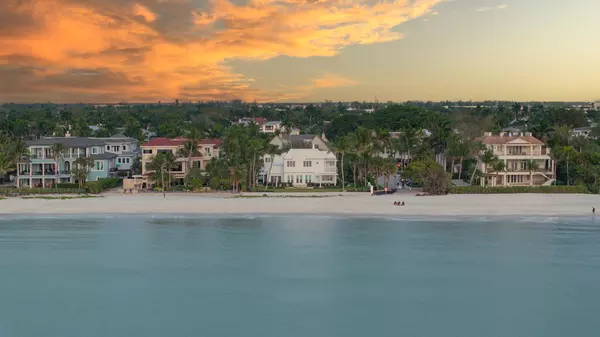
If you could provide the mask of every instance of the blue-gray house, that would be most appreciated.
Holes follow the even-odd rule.
[[[105,140],[85,137],[48,137],[35,140],[26,141],[29,151],[29,158],[20,161],[17,170],[17,187],[50,187],[55,182],[61,183],[74,182],[71,172],[71,168],[73,168],[77,159],[83,157],[91,157],[93,160],[93,165],[89,172],[87,180],[90,181],[116,176],[117,172],[116,162],[117,154],[105,151],[107,144]],[[55,161],[55,157],[51,150],[52,146],[57,143],[61,143],[65,147],[65,151],[59,155],[58,161]]]

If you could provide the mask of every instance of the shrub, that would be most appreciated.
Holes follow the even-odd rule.
[[[527,193],[580,193],[578,194],[588,193],[586,186],[580,186],[510,186],[506,187],[476,186],[453,186],[449,189],[451,194],[504,194]]]
[[[54,186],[54,187],[63,188],[73,188],[78,189],[79,187],[80,186],[76,183],[59,183]]]
[[[86,184],[86,188],[89,193],[100,193],[105,190],[112,188],[116,188],[122,184],[122,180],[119,178],[114,177],[116,178],[108,178],[100,179],[96,181],[87,182]]]
[[[7,196],[37,195],[38,194],[81,194],[86,193],[86,189],[72,188],[57,188],[59,189],[51,188],[0,188],[0,195]]]

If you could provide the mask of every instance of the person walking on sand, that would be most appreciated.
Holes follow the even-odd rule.
[[[596,210],[594,206],[592,210],[593,214],[594,216],[595,214],[595,212]]]

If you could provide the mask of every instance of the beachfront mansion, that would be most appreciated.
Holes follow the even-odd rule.
[[[556,163],[550,155],[550,150],[545,143],[534,137],[528,132],[502,132],[496,136],[488,132],[478,140],[500,160],[504,162],[505,170],[496,172],[480,160],[478,163],[478,169],[484,173],[485,179],[481,179],[481,185],[494,186],[550,186],[555,180]],[[533,167],[528,167],[530,162],[536,163]]]
[[[282,153],[272,157],[267,155],[263,159],[263,167],[259,174],[259,180],[266,184],[267,181],[270,186],[280,186],[284,185],[301,188],[315,186],[332,186],[337,184],[337,159],[335,154],[329,150],[328,142],[325,136],[309,135],[288,135],[276,136],[271,140],[271,144],[278,146]]]
[[[87,181],[94,181],[105,178],[117,176],[128,176],[132,174],[132,167],[134,162],[139,156],[138,140],[121,135],[117,135],[107,138],[83,137],[73,137],[68,134],[64,137],[45,137],[38,139],[25,141],[29,154],[18,162],[16,182],[17,187],[34,187],[43,188],[52,187],[54,183],[73,183],[72,170],[78,158],[89,157],[93,159],[93,164],[88,173]],[[64,152],[55,157],[51,147],[58,143],[62,144],[65,148]]]

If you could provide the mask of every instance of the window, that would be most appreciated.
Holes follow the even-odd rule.
[[[304,161],[303,164],[304,167],[310,167],[312,166],[312,162],[310,161]]]
[[[170,149],[159,149],[158,148],[157,153],[172,153],[174,152]]]
[[[123,151],[126,151],[127,150],[127,146],[125,145],[123,145]]]
[[[106,147],[107,152],[108,151],[110,150],[110,146],[108,144]]]
[[[152,149],[143,149],[143,154],[151,154],[153,153]]]
[[[327,182],[333,181],[333,176],[328,175],[324,175],[323,177],[322,175],[322,181]]]
[[[521,164],[521,170],[525,170],[523,171],[527,170],[527,163],[526,161],[522,161]]]
[[[204,151],[207,156],[211,156],[211,149],[210,147],[206,147],[205,146]]]
[[[95,171],[103,171],[104,169],[104,161],[98,160],[96,161],[94,161],[94,165],[92,170]]]
[[[265,157],[265,163],[270,163],[271,161],[271,157]]]
[[[306,175],[305,177],[305,181],[307,184],[312,182],[312,176],[310,175]]]
[[[522,183],[523,181],[523,176],[511,175],[512,176],[508,176],[508,179],[509,183]]]
[[[295,167],[295,161],[287,161],[286,165],[288,166],[286,167]]]
[[[326,167],[334,167],[336,166],[336,162],[334,161],[326,161]]]
[[[129,164],[130,163],[130,159],[128,156],[126,159],[126,163]]]
[[[301,184],[302,182],[302,177],[304,176],[300,175],[297,175],[296,178],[296,183]]]
[[[96,147],[92,147],[92,154],[97,154],[98,152],[98,148]]]
[[[118,158],[117,161],[119,164],[122,163],[122,158]]]
[[[293,184],[293,175],[288,175],[287,178],[287,182],[291,184],[292,182]]]
[[[113,153],[114,152],[118,152],[120,150],[120,146],[112,146]]]

